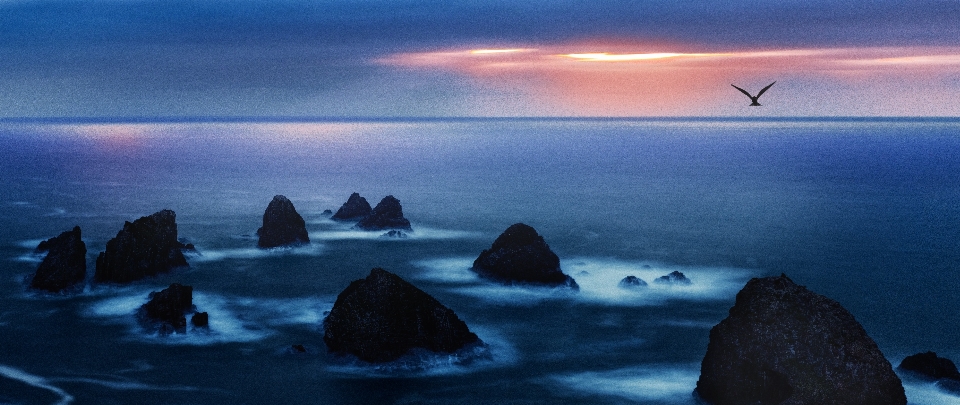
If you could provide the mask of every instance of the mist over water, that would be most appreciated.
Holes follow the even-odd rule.
[[[391,404],[414,403],[611,403],[690,404],[711,327],[723,319],[747,279],[784,273],[814,291],[837,300],[855,316],[894,365],[909,354],[930,350],[960,361],[960,285],[955,277],[960,253],[960,122],[945,120],[776,121],[642,120],[400,120],[393,122],[95,124],[0,124],[0,302],[0,403],[184,403]],[[382,267],[403,277],[455,311],[486,344],[478,352],[414,356],[400,363],[372,366],[329,355],[322,340],[322,322],[340,292],[352,281],[365,277],[373,267]],[[163,209],[176,210],[179,236],[199,250],[187,255],[190,267],[123,286],[91,284],[96,258],[125,223]],[[519,221],[534,227],[561,259],[561,268],[578,282],[580,291],[496,284],[469,271],[473,261],[506,228]],[[27,283],[43,256],[32,253],[38,242],[80,225],[87,245],[88,284],[69,296],[28,292]],[[134,316],[149,294],[176,282],[193,286],[196,310],[209,312],[211,327],[163,337],[145,332]],[[324,210],[335,210],[355,191],[374,203],[387,194],[397,197],[414,229],[403,238],[390,238],[331,220]],[[255,234],[267,204],[276,193],[286,195],[306,221],[311,244],[292,248],[258,249]],[[927,383],[904,380],[910,404],[952,404],[960,401]],[[692,284],[669,286],[653,280],[676,270],[686,274]],[[630,274],[646,281],[647,287],[624,289],[618,282]]]

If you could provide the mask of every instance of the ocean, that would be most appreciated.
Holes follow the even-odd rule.
[[[786,274],[794,281],[841,303],[862,325],[895,367],[907,355],[930,350],[960,362],[960,119],[797,119],[581,119],[183,120],[142,121],[102,120],[1,121],[0,135],[0,404],[694,404],[693,392],[712,326],[725,317],[739,290],[750,278]],[[416,367],[378,367],[331,357],[323,344],[321,322],[341,290],[376,266],[398,274],[455,311],[488,346],[488,356],[464,364],[443,356],[427,357]],[[42,256],[32,253],[38,242],[80,225],[87,246],[88,280],[94,273],[96,256],[127,222],[163,209],[175,210],[180,237],[199,251],[186,257],[191,267],[126,285],[86,284],[82,292],[69,295],[40,294],[26,287]],[[505,228],[520,221],[535,228],[561,259],[561,268],[581,285],[577,293],[490,283],[468,271],[473,261]],[[210,314],[210,330],[166,336],[148,334],[133,316],[150,294],[176,282],[193,286],[196,307]],[[335,210],[355,191],[374,205],[387,194],[397,197],[414,230],[407,239],[389,239],[330,220],[323,210]],[[258,250],[255,234],[267,205],[277,193],[289,198],[306,221],[312,243],[301,248]],[[910,404],[960,404],[960,398],[939,392],[931,383],[904,378]],[[651,285],[640,291],[622,290],[616,283],[628,274],[650,281],[677,270],[692,280],[691,286]],[[299,343],[307,353],[291,351]]]

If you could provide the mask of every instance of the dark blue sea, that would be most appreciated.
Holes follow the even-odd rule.
[[[690,120],[514,119],[256,121],[0,121],[0,404],[690,404],[711,327],[724,318],[740,288],[752,277],[787,274],[796,282],[840,302],[864,327],[894,366],[909,354],[930,350],[960,361],[960,119],[694,119]],[[340,291],[378,266],[396,273],[452,308],[488,346],[488,356],[466,363],[437,355],[414,367],[375,367],[331,357],[323,343],[321,322]],[[198,248],[188,259],[191,268],[121,286],[89,283],[73,295],[39,294],[26,287],[41,258],[32,252],[39,242],[80,225],[87,247],[88,278],[92,278],[96,256],[127,222],[163,209],[176,211],[180,237]],[[561,259],[562,269],[581,285],[578,293],[495,284],[477,278],[467,269],[504,229],[519,221],[534,227]],[[193,286],[196,307],[210,314],[210,330],[163,337],[143,331],[134,314],[150,293],[177,282]],[[337,209],[355,191],[374,204],[387,195],[398,197],[414,230],[407,239],[389,239],[330,220],[322,211]],[[267,204],[277,193],[288,197],[305,219],[312,243],[304,248],[258,250],[254,236]],[[939,392],[929,383],[904,379],[910,404],[960,404],[960,398]],[[642,291],[621,290],[616,283],[629,274],[651,281],[676,269],[692,280],[691,286],[651,285]],[[294,344],[303,344],[308,353],[293,353]]]

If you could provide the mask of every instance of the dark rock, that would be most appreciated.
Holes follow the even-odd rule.
[[[60,292],[84,282],[86,274],[86,246],[82,240],[80,227],[76,226],[70,231],[66,231],[55,237],[42,242],[38,245],[37,252],[47,251],[46,255],[38,267],[30,284],[31,288],[55,292]]]
[[[196,312],[191,318],[191,324],[195,327],[209,327],[209,317],[207,312]]]
[[[381,235],[381,237],[388,238],[407,238],[410,236],[409,235],[399,230],[389,230],[391,231],[385,233]]]
[[[305,346],[301,344],[295,344],[291,346],[291,350],[295,353],[306,353],[307,351]]]
[[[328,209],[324,209],[326,210],[322,211],[321,215],[326,216],[332,216],[333,214],[332,210]]]
[[[357,223],[356,228],[364,230],[383,230],[394,229],[412,231],[410,223],[403,215],[400,201],[391,195],[383,198],[371,212]]]
[[[695,392],[704,400],[715,405],[739,404],[784,405],[817,404],[845,405],[849,404],[900,405],[907,404],[901,381],[877,346],[851,314],[835,301],[812,292],[781,274],[781,277],[753,278],[737,295],[735,305],[729,310],[729,316],[711,330],[707,352],[702,362],[701,373]]]
[[[324,321],[324,341],[331,352],[345,354],[351,354],[364,361],[378,363],[396,360],[412,349],[421,348],[436,352],[453,353],[467,345],[480,342],[478,338],[454,312],[426,293],[397,276],[382,269],[376,268],[364,279],[355,281],[339,294],[331,311]]]
[[[579,288],[573,278],[565,274],[561,270],[558,256],[553,252],[534,228],[518,222],[506,229],[493,243],[490,249],[483,250],[473,264],[472,270],[482,276],[505,284],[518,283],[528,283]]]
[[[331,218],[335,220],[348,221],[362,219],[371,213],[372,209],[370,205],[364,197],[362,197],[357,193],[352,193],[346,201]]]
[[[276,195],[268,205],[263,216],[263,226],[256,231],[259,237],[258,246],[262,248],[269,248],[283,246],[305,244],[310,243],[304,220],[296,210],[291,201],[282,195]]]
[[[643,280],[637,277],[631,275],[626,277],[619,282],[619,287],[631,289],[634,288],[646,287],[648,284]]]
[[[906,357],[897,368],[904,371],[908,371],[919,377],[932,380],[949,379],[960,381],[960,373],[953,361],[946,358],[938,357],[932,350],[924,353],[920,353]]]
[[[934,385],[938,388],[951,394],[956,396],[960,396],[960,381],[952,379],[942,379],[937,381]]]
[[[177,239],[176,213],[170,210],[164,210],[148,216],[142,217],[133,222],[125,222],[123,229],[107,243],[106,250],[100,253],[97,259],[94,279],[98,282],[108,282],[125,283],[167,272],[174,268],[189,266],[181,250],[185,247]]]
[[[692,283],[682,272],[674,271],[666,275],[658,278],[653,281],[657,283],[679,285],[689,285]]]
[[[149,296],[151,300],[141,307],[143,314],[148,322],[160,323],[160,330],[163,334],[165,329],[164,324],[172,326],[173,330],[179,333],[185,332],[187,324],[185,313],[194,309],[192,301],[192,287],[174,283],[167,288],[157,292],[152,292]]]

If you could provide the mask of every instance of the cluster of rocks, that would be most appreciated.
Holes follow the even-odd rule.
[[[146,329],[157,332],[162,335],[174,333],[185,333],[187,329],[186,315],[192,312],[191,323],[195,328],[207,328],[210,320],[207,312],[198,312],[193,303],[192,297],[193,287],[175,283],[158,292],[149,293],[149,301],[141,307],[138,312],[141,322]]]
[[[382,236],[389,237],[404,237],[408,236],[402,231],[413,231],[410,222],[403,216],[402,207],[399,200],[391,195],[384,197],[373,209],[365,198],[355,192],[350,195],[348,199],[330,219],[341,221],[356,221],[354,228],[369,231],[389,231]]]
[[[654,283],[669,285],[689,285],[693,282],[681,272],[677,271],[674,271],[666,275],[660,277],[653,280]],[[629,275],[624,278],[618,283],[619,287],[626,289],[635,289],[649,286],[644,280],[632,275]]]
[[[559,258],[546,243],[544,239],[534,228],[522,223],[517,223],[507,228],[493,243],[490,249],[483,250],[470,268],[481,277],[505,284],[531,284],[551,286],[560,286],[579,289],[578,285],[574,279],[561,271]]]

